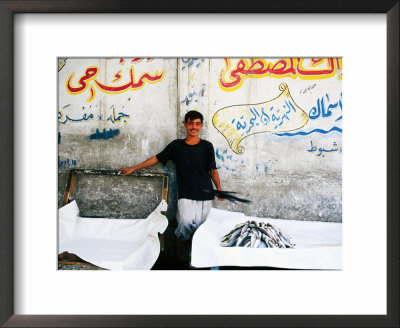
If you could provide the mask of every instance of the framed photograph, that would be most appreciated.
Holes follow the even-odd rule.
[[[1,108],[5,114],[2,121],[1,200],[4,209],[0,223],[0,250],[3,261],[0,278],[0,323],[4,326],[77,326],[86,327],[117,326],[266,326],[398,326],[398,288],[399,106],[398,88],[399,1],[368,1],[361,7],[357,1],[338,4],[331,1],[313,1],[299,5],[294,1],[251,3],[201,3],[162,2],[150,4],[120,1],[94,1],[90,3],[71,1],[6,1],[0,1],[0,54],[3,70],[0,80]],[[57,270],[57,213],[60,202],[59,169],[76,166],[72,142],[60,145],[60,139],[72,141],[80,126],[66,127],[79,121],[94,129],[89,138],[93,147],[97,145],[92,139],[112,138],[126,130],[143,128],[134,124],[136,115],[127,104],[126,88],[118,90],[118,112],[109,104],[106,95],[122,83],[118,75],[130,74],[129,67],[135,67],[137,75],[161,77],[158,67],[186,76],[188,88],[179,87],[179,97],[164,104],[166,108],[179,101],[185,106],[196,100],[201,91],[195,76],[189,74],[189,67],[207,62],[208,68],[200,75],[206,80],[224,70],[215,89],[214,101],[203,105],[212,109],[205,117],[216,127],[205,132],[218,141],[219,164],[227,166],[222,147],[236,159],[252,145],[246,142],[252,138],[261,138],[266,129],[250,133],[250,127],[255,128],[257,113],[264,113],[262,104],[276,105],[288,93],[296,114],[303,113],[300,98],[313,91],[313,82],[300,85],[254,83],[262,69],[271,64],[267,58],[296,58],[306,73],[308,65],[324,67],[323,58],[332,58],[338,85],[325,81],[314,109],[307,101],[305,115],[313,124],[297,119],[296,130],[306,133],[322,129],[318,117],[335,118],[326,129],[341,129],[338,139],[313,138],[306,152],[317,157],[337,155],[343,146],[343,248],[339,270],[185,270],[81,271]],[[95,87],[77,90],[78,78],[97,66]],[[299,170],[313,164],[295,151]],[[253,95],[247,102],[231,90],[240,88]],[[161,117],[167,115],[150,102],[145,107]],[[60,96],[58,81],[60,75],[66,82],[66,93]],[[344,115],[327,115],[326,108],[332,112],[343,105]],[[178,117],[168,131],[179,136]],[[165,91],[156,80],[152,85],[160,95]],[[235,135],[223,129],[229,123],[235,127]],[[248,113],[241,107],[243,103],[254,105]],[[266,89],[264,98],[257,98],[259,88]],[[264,195],[266,203],[273,201],[273,195]],[[91,163],[89,151],[82,159]],[[207,257],[197,263],[211,263]],[[101,122],[109,117],[109,126]],[[259,169],[257,159],[251,163]],[[231,101],[218,103],[225,97]],[[99,110],[89,107],[98,104]],[[305,57],[310,63],[300,62]],[[271,159],[275,150],[270,148]],[[79,98],[79,106],[73,102]]]

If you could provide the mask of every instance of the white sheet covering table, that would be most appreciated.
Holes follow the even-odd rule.
[[[246,267],[255,266],[272,267],[294,269],[327,269],[340,270],[342,265],[342,224],[325,222],[274,219],[253,217],[247,217],[243,213],[227,211],[212,208],[204,224],[200,226],[193,236],[192,247],[191,265],[198,268],[203,267],[238,266]],[[284,235],[288,236],[292,242],[296,244],[294,249],[284,248],[265,248],[223,247],[219,245],[222,237],[233,229],[236,224],[244,222],[249,220],[269,223],[281,229]]]
[[[74,254],[86,261],[102,268],[113,270],[126,270],[151,269],[160,254],[160,245],[158,233],[163,233],[167,227],[168,219],[160,212],[166,210],[167,206],[166,202],[162,201],[152,213],[145,219],[139,219],[85,218],[79,217],[79,209],[75,200],[59,209],[59,253],[66,251]]]

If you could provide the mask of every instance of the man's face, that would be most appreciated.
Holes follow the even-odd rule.
[[[189,118],[187,122],[184,123],[186,130],[188,136],[197,137],[201,130],[201,129],[203,126],[200,119],[199,118],[192,120]]]

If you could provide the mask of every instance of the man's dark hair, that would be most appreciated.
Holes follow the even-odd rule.
[[[185,121],[183,122],[187,123],[190,118],[192,121],[196,119],[200,119],[202,124],[203,122],[203,115],[199,112],[194,110],[190,110],[192,111],[187,112],[185,116]]]

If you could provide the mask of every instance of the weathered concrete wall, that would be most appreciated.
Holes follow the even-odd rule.
[[[291,219],[341,222],[342,172],[342,90],[341,59],[259,59],[221,58],[141,59],[87,59],[60,60],[59,83],[59,199],[61,199],[66,173],[70,167],[115,169],[136,164],[162,150],[172,139],[184,137],[183,117],[188,110],[199,110],[206,117],[201,137],[210,140],[214,145],[223,189],[240,192],[243,196],[252,200],[252,204],[246,205],[215,201],[213,206],[235,211],[243,211],[246,215]],[[172,178],[168,216],[172,220],[175,211],[176,189],[174,166],[169,162],[168,167],[156,166],[148,171],[170,172]],[[113,193],[102,192],[105,198],[130,192],[128,185],[116,183]],[[142,78],[146,72],[152,76],[152,82]]]
[[[116,169],[135,165],[162,150],[167,142],[176,138],[177,78],[177,59],[117,58],[110,59],[78,58],[59,59],[58,149],[59,153],[58,161],[59,171],[59,193],[58,197],[60,206],[69,169],[74,168],[107,169]],[[82,214],[86,216],[98,216],[102,210],[105,217],[114,214],[118,217],[145,217],[161,200],[161,179],[149,178],[150,187],[142,183],[143,178],[102,177],[86,177],[78,177],[82,184],[77,183],[75,196],[81,208]],[[162,172],[169,169],[158,166],[146,170]],[[103,205],[112,204],[113,211]],[[169,216],[173,215],[173,209],[169,209]],[[100,179],[108,179],[104,183],[100,183]],[[136,188],[137,183],[141,184],[141,188]],[[170,198],[170,203],[174,204],[174,199]]]
[[[235,204],[227,202],[215,202],[216,207],[236,211],[242,211],[249,215],[289,219],[330,221],[341,222],[342,168],[342,116],[341,59],[266,59],[256,60],[235,58],[229,59],[182,59],[179,64],[180,119],[190,109],[200,110],[205,116],[205,126],[202,137],[212,141],[214,145],[222,184],[224,190],[236,191],[253,201],[250,205]],[[185,135],[181,128],[179,136]]]

